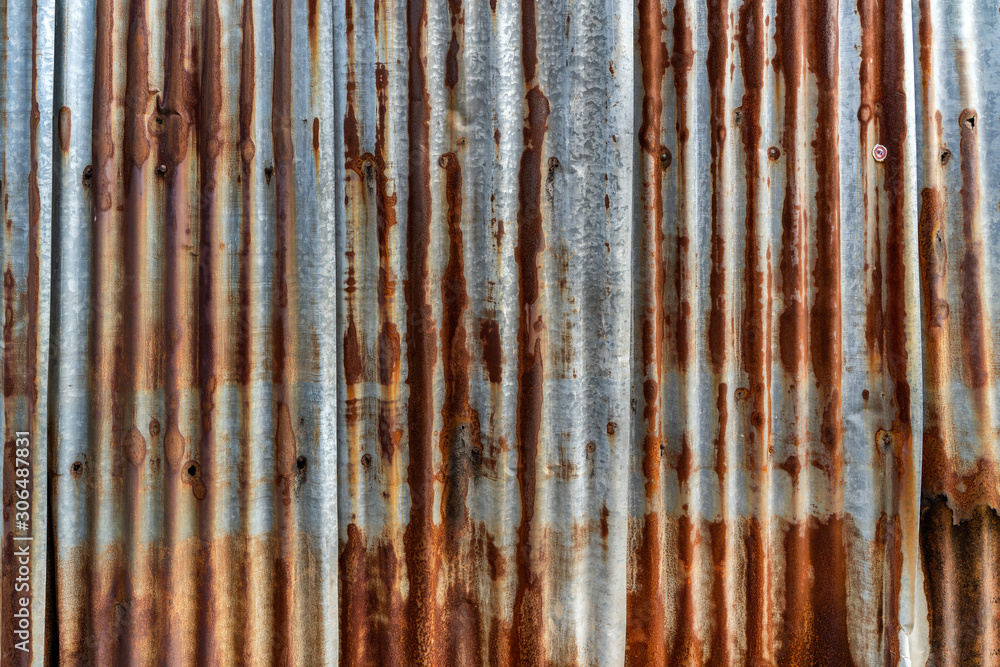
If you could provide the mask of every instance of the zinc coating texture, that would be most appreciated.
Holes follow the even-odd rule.
[[[0,0],[2,106],[4,476],[2,650],[3,664],[990,665],[1000,653],[998,476],[991,234],[999,234],[990,155],[998,121],[991,46],[1000,11],[985,2],[612,1],[448,0]],[[32,653],[13,651],[14,435],[32,433]]]

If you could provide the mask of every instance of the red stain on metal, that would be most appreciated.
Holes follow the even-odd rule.
[[[500,383],[502,379],[503,353],[499,325],[496,320],[490,319],[482,322],[480,326],[480,337],[482,345],[483,362],[486,369],[491,383]]]
[[[728,231],[725,227],[724,216],[725,197],[723,175],[723,154],[727,132],[726,111],[726,81],[730,48],[728,39],[729,17],[720,0],[707,0],[707,14],[708,50],[706,64],[709,86],[711,177],[711,230],[710,251],[711,265],[709,283],[708,354],[714,373],[721,373],[727,357],[727,350],[731,334],[727,322],[726,277],[725,244]]]
[[[758,228],[759,211],[757,205],[760,182],[761,111],[763,102],[764,73],[767,63],[767,35],[762,2],[748,1],[740,8],[738,31],[741,67],[745,89],[741,105],[742,113],[741,133],[746,160],[746,243],[744,270],[746,301],[742,317],[742,365],[747,377],[751,428],[744,427],[744,445],[748,492],[752,503],[758,506],[767,501],[760,491],[768,455],[770,432],[771,315],[770,270],[765,277],[763,266],[769,266],[769,253],[762,252],[761,244],[767,231]],[[746,561],[744,629],[747,649],[746,660],[750,663],[763,661],[767,639],[763,634],[763,621],[767,597],[765,563],[759,523],[756,519],[749,519],[742,540]]]
[[[275,475],[281,500],[276,510],[277,547],[275,556],[274,625],[273,660],[281,664],[290,661],[293,638],[297,636],[296,616],[289,586],[291,575],[296,569],[299,551],[291,536],[291,500],[296,454],[296,436],[291,416],[295,398],[292,390],[293,378],[287,374],[297,355],[297,333],[295,329],[296,297],[294,274],[296,251],[296,224],[292,98],[292,58],[293,20],[291,4],[278,0],[273,1],[274,50],[271,127],[274,155],[274,204],[275,270],[273,290],[272,355],[272,373],[274,410],[276,415],[275,452]]]
[[[677,166],[675,171],[678,187],[677,213],[684,214],[690,203],[691,194],[686,189],[689,172],[688,158],[686,149],[690,134],[688,124],[689,94],[689,82],[694,62],[694,43],[685,0],[675,0],[672,31],[673,45],[671,60],[675,93],[677,149]],[[678,215],[678,228],[676,236],[675,293],[676,302],[675,325],[675,341],[677,360],[680,370],[688,370],[691,360],[691,347],[694,340],[694,333],[692,329],[690,293],[695,283],[692,252],[690,253],[690,231],[683,215]]]
[[[441,499],[444,555],[455,566],[460,558],[460,542],[467,530],[469,522],[466,502],[471,478],[474,474],[473,452],[483,452],[478,413],[469,404],[469,366],[470,362],[464,318],[469,300],[466,290],[462,222],[462,175],[459,157],[450,151],[439,158],[438,164],[445,172],[445,189],[449,243],[447,264],[441,279],[441,302],[443,306],[441,330],[442,370],[445,385],[440,446],[444,469],[444,482]],[[446,596],[444,626],[447,630],[446,643],[458,664],[473,664],[479,657],[480,620],[479,611],[472,601],[472,583],[461,573],[453,578]]]
[[[243,220],[240,226],[240,242],[238,254],[240,280],[237,288],[236,349],[235,369],[237,382],[244,387],[250,382],[253,365],[251,342],[251,288],[253,277],[251,222],[257,205],[254,196],[254,164],[256,149],[254,138],[254,126],[256,82],[255,29],[252,2],[245,2],[242,9],[239,84],[239,118],[240,192]]]
[[[527,110],[523,132],[523,148],[518,171],[518,240],[514,255],[518,266],[520,315],[518,335],[518,369],[517,432],[518,453],[517,476],[520,491],[521,511],[516,550],[517,587],[514,602],[510,654],[513,665],[535,665],[544,659],[544,615],[542,595],[542,574],[534,560],[538,558],[540,546],[532,540],[535,516],[537,460],[542,416],[544,364],[542,346],[543,316],[539,306],[539,277],[538,256],[545,247],[541,209],[542,180],[541,167],[550,105],[536,77],[537,58],[536,7],[532,0],[522,0],[521,7],[522,63],[524,83],[528,89],[524,99]]]
[[[822,664],[851,666],[855,664],[850,649],[847,622],[846,585],[847,581],[846,562],[844,558],[844,520],[836,515],[824,520],[811,517],[800,523],[789,523],[784,536],[785,568],[785,581],[784,620],[781,646],[777,653],[777,663],[783,665],[803,665]]]
[[[69,151],[71,135],[71,124],[72,114],[71,109],[67,106],[62,106],[59,111],[58,118],[58,133],[60,150],[65,153]]]
[[[964,254],[960,264],[962,313],[962,347],[968,386],[976,390],[984,389],[989,379],[986,364],[988,356],[983,309],[982,262],[983,245],[980,219],[980,195],[977,114],[974,109],[966,109],[961,112],[958,122],[960,127],[961,167],[962,234]],[[986,394],[978,391],[976,402],[980,418],[986,417]]]
[[[805,342],[807,338],[805,232],[802,208],[804,204],[797,169],[799,149],[796,131],[800,112],[799,108],[804,46],[803,7],[797,2],[780,2],[777,8],[775,33],[776,49],[774,65],[783,77],[784,95],[782,149],[785,159],[785,190],[781,214],[781,256],[779,266],[783,307],[778,319],[779,356],[785,370],[796,380],[803,377],[805,370]]]
[[[641,370],[637,377],[643,381],[643,426],[637,429],[637,436],[642,436],[642,470],[644,481],[643,529],[632,538],[637,542],[629,548],[636,553],[636,580],[626,599],[626,660],[631,664],[664,665],[664,603],[660,578],[661,543],[658,510],[654,497],[659,486],[662,436],[659,420],[659,382],[661,370],[664,316],[665,266],[663,248],[663,166],[659,157],[662,151],[663,81],[669,62],[665,41],[665,31],[659,3],[649,0],[641,0],[638,7],[639,21],[638,38],[643,87],[642,120],[638,138],[641,149],[642,188],[640,253],[644,260],[639,270],[647,287],[641,302]]]
[[[404,533],[404,549],[409,589],[404,612],[404,652],[408,664],[428,664],[436,661],[439,649],[434,640],[438,636],[437,583],[438,560],[436,529],[433,522],[434,482],[432,434],[433,424],[433,380],[436,352],[434,322],[428,300],[428,269],[431,222],[430,164],[428,155],[430,110],[424,61],[427,17],[425,0],[407,0],[408,84],[409,88],[407,121],[409,149],[406,249],[407,257],[407,278],[404,291],[407,308],[406,337],[409,394],[408,415],[409,466],[407,481],[412,499],[409,522]]]

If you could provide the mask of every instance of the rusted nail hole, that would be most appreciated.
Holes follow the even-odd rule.
[[[548,165],[550,170],[556,169],[560,167],[560,161],[555,157],[550,157],[548,161]]]
[[[362,464],[366,468],[370,466],[371,462],[371,458],[370,454],[365,453],[367,454],[364,454],[361,460]]]
[[[157,419],[153,418],[149,424],[149,432],[152,437],[156,437],[160,432],[160,425]]]
[[[607,427],[607,435],[615,435],[617,431],[618,425],[616,422],[608,422]]]
[[[196,476],[197,474],[197,466],[193,465],[190,465],[187,469],[187,474],[192,477]]]
[[[83,173],[83,177],[84,179],[88,179],[92,178],[93,172],[93,168],[89,165],[84,169]]]
[[[768,147],[767,155],[770,160],[776,160],[780,158],[781,152],[779,148],[775,146]]]
[[[669,151],[665,148],[662,148],[659,156],[660,162],[664,169],[669,167],[672,161],[672,157]]]
[[[82,475],[82,471],[83,467],[81,463],[78,461],[72,464],[70,468],[71,477],[78,478]]]
[[[272,176],[273,174],[273,167],[269,165],[264,170],[267,183],[269,184]]]
[[[439,156],[438,163],[441,168],[447,168],[448,164],[448,158],[447,154],[446,154]]]
[[[162,164],[157,167],[156,172],[158,175],[162,175],[166,173],[167,170],[166,165]]]
[[[868,389],[864,389],[862,392],[862,397],[864,401],[868,401],[870,396],[870,393]]]
[[[885,430],[879,429],[877,436],[877,440],[881,446],[885,449],[891,449],[893,442],[893,438],[891,434]]]
[[[735,398],[738,400],[745,400],[749,397],[749,392],[746,388],[740,387],[735,392]]]
[[[741,125],[742,117],[742,111],[740,110],[734,110],[734,122],[737,126]]]
[[[161,116],[157,116],[154,121],[158,124],[163,124],[163,119]]]
[[[458,140],[458,145],[463,147],[467,145],[467,139],[463,137]]]
[[[971,115],[966,117],[963,122],[970,128],[975,128],[976,122],[976,115]]]
[[[950,162],[951,156],[951,151],[946,149],[941,152],[940,158],[940,162],[942,166],[946,165]]]
[[[588,454],[592,454],[596,451],[596,447],[595,443],[591,441],[586,444],[586,450]]]
[[[298,470],[304,470],[307,464],[307,460],[305,456],[300,455],[296,461],[296,465]]]

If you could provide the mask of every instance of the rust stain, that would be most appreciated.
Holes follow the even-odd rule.
[[[537,56],[536,7],[532,0],[522,0],[521,8],[522,70],[527,92],[525,96],[526,114],[523,130],[523,148],[518,171],[518,241],[514,254],[518,267],[520,312],[518,336],[518,363],[517,438],[518,453],[517,476],[520,493],[521,510],[516,549],[517,578],[510,643],[511,665],[537,665],[545,656],[543,641],[542,576],[533,560],[538,558],[539,546],[532,541],[536,494],[536,471],[542,415],[544,368],[541,333],[543,322],[538,303],[540,293],[538,258],[545,246],[541,208],[542,182],[542,159],[550,105],[536,78]]]
[[[742,316],[742,365],[747,375],[749,388],[742,400],[748,400],[753,428],[745,429],[745,454],[749,491],[760,502],[760,484],[766,462],[769,439],[768,418],[770,411],[771,326],[770,286],[761,267],[769,263],[761,249],[761,239],[767,231],[758,229],[757,203],[760,184],[760,148],[762,133],[760,122],[763,101],[764,73],[767,63],[767,30],[764,24],[763,2],[749,0],[740,7],[738,30],[741,67],[745,90],[741,104],[743,118],[740,127],[746,159],[746,244],[744,267],[746,302]],[[766,596],[764,562],[759,524],[753,520],[748,523],[743,539],[746,561],[745,596],[746,602],[744,631],[747,644],[746,660],[751,664],[762,662],[767,641],[763,634]]]
[[[71,109],[67,106],[62,106],[59,111],[58,118],[58,131],[60,150],[65,153],[69,151],[71,134],[71,122],[72,114]]]
[[[727,322],[725,247],[727,232],[724,225],[724,210],[723,153],[727,134],[726,111],[726,84],[729,49],[728,45],[729,17],[720,0],[706,0],[708,21],[707,28],[709,42],[706,63],[709,85],[710,110],[711,200],[711,231],[709,291],[710,310],[707,324],[709,361],[715,373],[721,373],[726,362],[728,343],[731,337]]]
[[[424,60],[427,9],[425,0],[407,0],[408,85],[409,89],[407,119],[409,154],[406,247],[407,261],[407,278],[404,288],[407,309],[406,340],[409,395],[407,423],[410,458],[407,481],[411,495],[410,519],[404,534],[405,559],[409,590],[404,610],[404,652],[408,664],[433,664],[439,657],[435,639],[438,635],[437,584],[438,558],[436,529],[433,522],[434,482],[432,435],[433,421],[433,375],[437,356],[435,329],[428,298],[428,268],[431,231],[431,201],[429,156],[425,147],[429,145],[430,108]]]
[[[962,315],[962,345],[964,361],[969,386],[975,390],[983,389],[989,380],[986,362],[988,358],[986,325],[983,310],[982,263],[983,246],[979,221],[980,197],[977,113],[972,109],[966,109],[961,112],[959,119],[961,142],[961,171],[962,233],[964,254],[960,264]],[[986,417],[986,398],[981,391],[976,400],[980,418]]]
[[[482,348],[483,363],[486,369],[491,383],[500,383],[502,379],[503,353],[499,325],[497,320],[489,319],[481,322],[480,329],[480,336]]]
[[[835,516],[823,521],[812,516],[801,523],[790,523],[784,533],[785,571],[785,602],[783,634],[780,648],[777,652],[777,663],[783,665],[802,665],[821,664],[851,666],[855,665],[850,649],[847,622],[846,562],[844,558],[844,519]]]
[[[678,187],[678,213],[683,213],[688,203],[688,195],[685,190],[688,172],[687,145],[690,134],[687,122],[689,103],[689,82],[694,61],[694,43],[691,28],[688,22],[688,12],[684,0],[675,0],[672,26],[673,47],[671,58],[676,103],[677,166],[675,171]],[[689,293],[694,282],[690,243],[686,223],[682,216],[678,214],[678,232],[676,240],[676,252],[675,281],[677,310],[675,314],[675,342],[678,364],[682,370],[688,369],[691,361],[691,346],[694,335],[691,326],[691,306]]]
[[[781,213],[781,253],[779,265],[780,285],[783,306],[778,319],[779,356],[785,370],[797,380],[803,377],[805,370],[805,350],[803,344],[807,338],[806,288],[805,223],[802,210],[803,204],[797,167],[798,158],[797,120],[800,114],[799,105],[804,46],[802,27],[804,23],[803,6],[795,2],[780,2],[777,8],[775,33],[776,49],[774,65],[784,79],[784,100],[781,148],[785,161],[785,189]]]
[[[249,384],[253,367],[252,351],[251,292],[253,277],[251,252],[253,240],[249,221],[254,217],[255,206],[253,181],[256,146],[254,140],[254,103],[256,91],[255,29],[252,2],[245,2],[242,9],[239,84],[239,111],[240,199],[243,217],[240,227],[240,243],[238,252],[239,278],[237,293],[235,372],[238,383],[244,387]]]

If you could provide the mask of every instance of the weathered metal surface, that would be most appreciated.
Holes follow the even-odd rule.
[[[325,0],[0,0],[2,102],[4,477],[2,660],[35,664],[992,665],[1000,654],[996,570],[1000,502],[995,419],[991,225],[1000,197],[990,189],[989,151],[996,124],[991,42],[1000,14],[986,3],[737,1]],[[13,650],[14,432],[32,433],[32,653]]]

